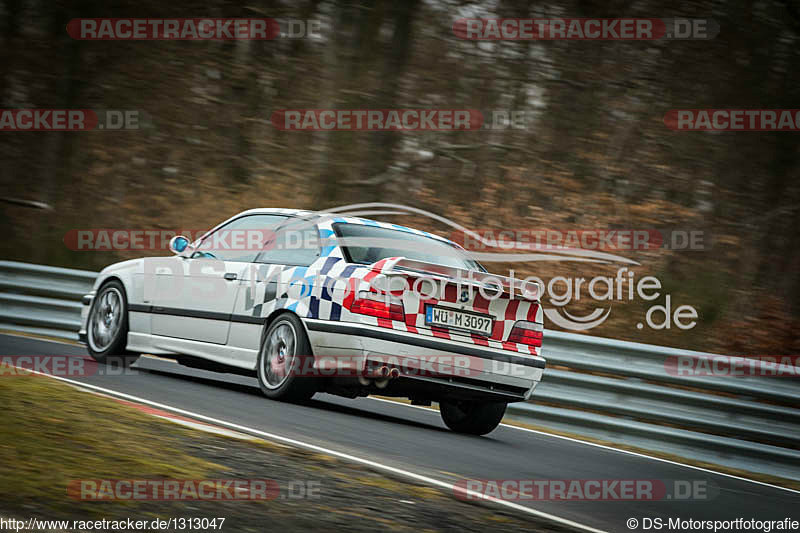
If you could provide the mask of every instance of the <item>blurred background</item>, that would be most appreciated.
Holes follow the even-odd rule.
[[[800,145],[797,133],[715,133],[671,131],[662,122],[667,110],[689,108],[797,108],[800,101],[800,4],[794,0],[665,2],[376,0],[216,1],[157,2],[150,0],[0,0],[0,108],[137,109],[146,119],[137,131],[0,132],[0,220],[6,231],[0,243],[0,258],[95,270],[143,252],[71,251],[63,241],[68,230],[96,228],[147,229],[208,228],[243,209],[268,206],[319,209],[357,202],[395,202],[428,210],[471,228],[558,229],[671,228],[703,231],[713,236],[713,247],[697,251],[646,250],[620,253],[642,264],[634,268],[637,276],[656,275],[675,305],[689,304],[698,310],[698,325],[689,331],[636,329],[651,301],[615,301],[608,320],[589,334],[733,354],[786,354],[800,351]],[[715,39],[688,41],[466,41],[453,35],[453,22],[460,17],[712,17],[721,27]],[[269,17],[320,21],[320,34],[312,38],[263,41],[78,41],[68,36],[65,23],[76,17]],[[438,108],[525,111],[526,127],[456,132],[298,132],[277,130],[270,122],[272,111],[290,108]],[[617,266],[540,262],[489,266],[493,272],[543,277],[613,275]],[[449,236],[451,230],[426,217],[403,216],[391,220]],[[586,301],[571,303],[570,312],[583,316],[598,305]]]

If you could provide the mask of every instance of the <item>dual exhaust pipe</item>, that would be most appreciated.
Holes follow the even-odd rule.
[[[391,379],[397,379],[400,375],[400,370],[397,368],[390,368],[384,365],[371,374],[375,377],[371,378],[363,376],[359,376],[359,383],[364,386],[368,386],[370,383],[374,384],[377,388],[381,389],[385,388]]]
[[[384,378],[395,379],[400,376],[400,372],[398,368],[391,368],[391,369],[384,365],[376,373],[379,378]]]

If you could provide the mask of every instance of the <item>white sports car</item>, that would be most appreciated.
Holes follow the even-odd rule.
[[[542,376],[546,361],[541,357],[543,318],[537,284],[489,274],[458,245],[438,236],[394,224],[307,211],[280,209],[253,209],[233,216],[193,243],[178,235],[169,244],[174,256],[123,261],[103,269],[83,303],[81,338],[94,358],[102,362],[120,355],[129,361],[144,353],[170,357],[185,365],[216,371],[255,375],[264,394],[272,399],[306,400],[318,391],[351,397],[375,394],[408,398],[417,406],[438,402],[444,423],[454,431],[483,435],[498,427],[509,402],[528,400]]]

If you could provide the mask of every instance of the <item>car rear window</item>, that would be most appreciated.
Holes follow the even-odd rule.
[[[480,264],[466,256],[465,252],[456,246],[433,238],[401,230],[351,223],[340,223],[332,225],[347,260],[352,263],[369,264],[390,257],[404,257],[409,259],[469,270],[486,271]]]

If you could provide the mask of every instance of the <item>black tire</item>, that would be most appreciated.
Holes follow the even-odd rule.
[[[287,312],[279,315],[267,327],[262,337],[257,363],[257,373],[259,385],[264,395],[271,399],[295,402],[308,401],[317,391],[317,378],[307,373],[302,369],[309,369],[313,363],[313,356],[310,344],[303,325],[298,317],[292,313]],[[271,372],[275,358],[280,356],[274,353],[274,349],[282,344],[287,349],[283,359],[284,376],[276,376]],[[290,329],[294,339],[294,345],[291,347],[279,337],[281,333],[288,335]]]
[[[441,417],[446,425],[454,432],[475,435],[486,435],[495,429],[500,423],[505,413],[507,404],[503,402],[498,403],[492,402],[462,401],[442,401],[439,405]]]
[[[126,350],[129,327],[128,320],[128,306],[126,293],[123,284],[115,279],[105,283],[98,289],[89,312],[87,323],[87,347],[90,354],[96,361],[102,364],[128,366],[137,360],[140,355]],[[114,322],[116,326],[107,338],[102,339],[93,323],[98,313],[103,313],[107,310],[106,301],[106,296],[117,298],[118,304],[118,318]]]

